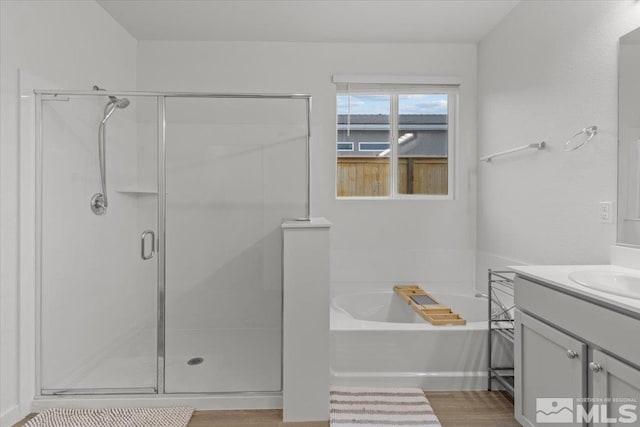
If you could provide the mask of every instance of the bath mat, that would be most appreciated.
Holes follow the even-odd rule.
[[[372,427],[377,426],[381,427],[408,426],[441,426],[422,390],[415,388],[372,388],[350,387],[332,387],[330,391],[330,427]]]
[[[28,422],[24,427],[153,427],[186,427],[193,413],[193,408],[181,407],[173,408],[115,408],[93,409],[76,409],[58,408],[48,409],[42,412]]]

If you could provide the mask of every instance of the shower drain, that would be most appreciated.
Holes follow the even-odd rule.
[[[187,364],[190,366],[198,365],[202,363],[205,360],[201,357],[193,357],[187,361]]]

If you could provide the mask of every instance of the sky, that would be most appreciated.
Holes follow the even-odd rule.
[[[447,114],[447,94],[424,94],[422,95],[399,95],[399,114]],[[386,95],[364,95],[350,94],[351,101],[350,114],[383,114],[388,115],[390,110],[390,96]],[[338,95],[337,100],[338,114],[348,114],[348,95]]]

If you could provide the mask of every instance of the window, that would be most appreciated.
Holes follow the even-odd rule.
[[[453,155],[455,144],[455,108],[457,101],[457,87],[415,86],[410,88],[390,85],[349,85],[348,89],[338,85],[337,102],[337,164],[336,191],[338,197],[418,198],[450,199],[453,195]],[[341,149],[342,144],[349,144],[350,150]]]
[[[337,145],[337,150],[340,151],[353,151],[354,149],[354,144],[351,142],[338,142]]]
[[[391,149],[390,148],[390,144],[387,142],[383,143],[369,142],[360,142],[359,145],[359,151],[374,151],[379,153],[380,152]]]

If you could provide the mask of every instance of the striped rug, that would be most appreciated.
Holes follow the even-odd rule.
[[[371,388],[349,387],[332,387],[330,393],[330,427],[371,427],[378,426],[382,427],[405,426],[441,426],[422,390],[415,388]]]
[[[45,410],[29,421],[24,427],[152,427],[186,427],[193,413],[193,408],[176,407],[174,408],[119,408],[85,409],[55,408]]]

